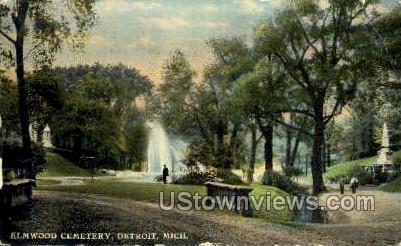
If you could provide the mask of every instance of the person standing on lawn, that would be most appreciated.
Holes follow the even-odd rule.
[[[163,172],[162,177],[163,175],[163,183],[166,184],[167,182],[167,176],[169,176],[169,171],[167,167],[165,166],[167,165],[164,165]]]

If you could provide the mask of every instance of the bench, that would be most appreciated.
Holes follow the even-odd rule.
[[[207,182],[205,184],[207,188],[207,196],[215,198],[219,197],[219,199],[223,199],[223,197],[227,197],[230,202],[230,199],[234,199],[234,205],[231,210],[242,215],[242,216],[251,217],[253,214],[249,198],[249,193],[254,189],[246,186],[232,185],[222,183],[214,182]]]
[[[0,191],[0,204],[1,206],[10,207],[14,207],[25,204],[32,200],[32,188],[34,184],[35,181],[31,179],[15,179],[8,182],[4,182],[3,185],[2,189]]]

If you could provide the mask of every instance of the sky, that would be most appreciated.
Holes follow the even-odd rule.
[[[85,54],[76,54],[65,52],[57,57],[55,65],[72,65],[82,63],[90,63],[99,62],[104,64],[120,62],[139,69],[143,74],[149,76],[156,84],[160,83],[162,67],[166,59],[177,49],[183,51],[200,78],[202,74],[202,68],[211,61],[212,57],[209,49],[205,43],[208,39],[236,36],[240,36],[249,41],[252,36],[252,28],[259,19],[271,18],[282,0],[149,0],[145,1],[127,0],[100,0],[97,4],[98,22],[95,28],[91,31]]]
[[[104,64],[111,64],[122,63],[137,68],[142,74],[146,75],[157,84],[161,82],[162,68],[166,60],[176,49],[180,49],[184,53],[194,69],[197,73],[197,81],[201,80],[203,67],[212,61],[212,54],[206,44],[207,39],[240,36],[248,42],[252,39],[252,28],[259,20],[272,18],[278,9],[283,6],[285,0],[99,0],[96,5],[98,16],[98,24],[91,30],[85,52],[80,54],[72,53],[67,49],[57,56],[54,65],[63,66],[68,66],[80,64],[92,64],[96,62]],[[383,0],[386,6],[398,4],[399,0]],[[11,0],[0,0],[0,2],[6,2]],[[9,74],[14,77],[13,72]]]

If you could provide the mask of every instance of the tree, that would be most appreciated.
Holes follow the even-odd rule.
[[[27,102],[29,114],[31,121],[36,123],[37,131],[38,141],[41,142],[44,128],[51,120],[54,115],[58,110],[62,109],[64,101],[63,96],[64,98],[63,92],[59,86],[53,75],[50,73],[48,68],[45,68],[34,72],[33,74],[26,77],[27,89],[27,96],[28,94]]]
[[[95,23],[94,0],[77,0],[61,2],[59,1],[37,0],[12,0],[0,3],[0,35],[11,44],[13,52],[4,46],[1,46],[1,54],[6,58],[14,60],[18,87],[18,95],[19,115],[23,147],[29,157],[31,150],[31,142],[29,132],[29,113],[27,103],[27,92],[25,76],[25,61],[31,54],[36,66],[41,66],[52,62],[54,54],[62,48],[62,44],[69,39],[74,48],[79,48],[82,44],[86,33]],[[31,45],[30,49],[27,53],[26,44]]]
[[[292,84],[287,91],[296,92],[301,96],[294,98],[295,103],[288,111],[295,112],[306,115],[312,119],[314,127],[313,134],[312,166],[313,186],[313,193],[317,194],[325,190],[322,174],[322,157],[325,127],[335,115],[340,114],[342,109],[352,97],[359,81],[368,76],[363,72],[371,72],[375,69],[367,69],[371,64],[368,57],[361,55],[363,49],[369,49],[369,42],[364,43],[371,36],[366,30],[366,24],[371,23],[375,16],[371,9],[377,1],[373,0],[344,0],[330,1],[325,5],[316,0],[293,1],[278,14],[274,21],[261,23],[256,30],[257,41],[267,56],[274,56],[278,62],[284,69]]]
[[[58,85],[64,96],[64,107],[56,112],[50,123],[56,146],[72,150],[75,158],[90,154],[96,157],[98,166],[117,169],[131,168],[133,164],[139,164],[146,159],[145,155],[147,139],[144,109],[139,107],[136,103],[137,99],[149,95],[152,88],[152,83],[147,77],[140,74],[138,70],[121,64],[110,65],[93,64],[95,65],[84,65],[73,67],[57,67],[49,71],[53,79],[58,81]]]
[[[198,84],[193,81],[194,73],[181,51],[177,51],[166,62],[164,69],[163,83],[160,88],[160,102],[159,113],[164,123],[171,132],[183,134],[191,140],[189,155],[190,163],[201,163],[205,165],[211,165],[221,168],[228,168],[237,163],[242,159],[243,142],[241,136],[244,132],[244,117],[237,109],[235,100],[231,100],[235,85],[240,77],[253,69],[254,62],[250,50],[242,39],[233,38],[231,39],[213,39],[207,42],[214,55],[214,61],[205,68],[203,82]]]
[[[254,71],[242,77],[239,81],[236,91],[236,96],[241,106],[242,112],[255,122],[265,141],[264,148],[265,170],[270,172],[273,168],[273,127],[275,123],[275,119],[281,115],[281,113],[274,112],[276,108],[281,108],[282,100],[280,98],[285,87],[285,83],[283,74],[279,69],[270,59],[262,58],[259,63],[255,66]]]

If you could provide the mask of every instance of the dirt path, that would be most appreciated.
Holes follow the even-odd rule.
[[[329,224],[317,225],[315,226],[317,234],[324,235],[330,235],[335,238],[339,238],[353,245],[401,245],[401,193],[389,193],[380,191],[374,188],[365,189],[359,190],[356,195],[373,195],[375,199],[375,211],[332,211],[328,213],[330,222]],[[325,201],[329,195],[339,195],[339,191],[336,190],[322,195],[322,200]],[[351,195],[355,198],[355,195],[348,192],[344,195]]]
[[[291,228],[284,226],[258,223],[254,220],[237,217],[218,215],[212,213],[200,212],[162,211],[157,205],[140,202],[83,194],[41,191],[35,191],[35,200],[26,213],[12,223],[8,231],[41,232],[112,232],[113,239],[102,241],[75,241],[74,243],[102,244],[107,243],[123,243],[131,245],[135,243],[151,244],[163,242],[167,245],[196,245],[207,242],[218,243],[225,245],[320,245],[345,245],[345,242],[315,232]],[[141,233],[157,233],[158,240],[130,240],[120,241],[116,238],[118,233],[122,232]],[[177,240],[163,239],[163,234],[168,232],[184,232],[189,239]],[[73,243],[57,239],[49,243],[69,244]],[[12,242],[18,244],[25,243],[31,244],[39,241],[17,241]]]

